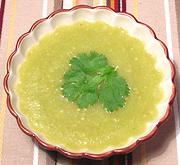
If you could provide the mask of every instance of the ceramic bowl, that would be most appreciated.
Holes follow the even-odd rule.
[[[138,21],[133,15],[126,13],[116,13],[112,10],[106,7],[98,7],[94,8],[87,6],[79,6],[73,8],[69,10],[62,10],[56,11],[50,14],[47,18],[41,19],[35,22],[27,33],[23,34],[17,41],[15,49],[8,59],[7,66],[7,73],[4,79],[4,84],[5,90],[7,94],[7,105],[10,111],[16,119],[19,126],[23,132],[30,136],[42,146],[49,150],[54,150],[59,152],[69,157],[74,158],[79,158],[84,157],[89,158],[100,159],[108,157],[115,154],[125,154],[133,150],[142,142],[152,137],[157,131],[159,127],[168,117],[170,115],[172,102],[175,96],[175,90],[174,79],[175,73],[174,66],[170,60],[168,56],[168,51],[165,45],[162,41],[157,38],[153,30],[147,25]],[[13,88],[14,84],[17,79],[17,71],[18,67],[23,61],[26,57],[26,53],[29,48],[34,44],[45,34],[52,31],[57,27],[72,24],[77,21],[82,19],[91,22],[99,21],[103,21],[112,26],[121,27],[127,30],[129,34],[139,39],[144,42],[146,51],[155,56],[156,62],[156,68],[160,69],[164,73],[164,77],[160,85],[163,89],[164,93],[164,99],[157,105],[158,113],[156,120],[153,122],[149,122],[145,131],[141,135],[134,137],[129,137],[129,140],[126,145],[122,148],[111,148],[104,152],[100,153],[83,152],[73,153],[62,147],[47,143],[38,133],[33,132],[26,121],[25,116],[22,115],[18,109],[17,104],[18,99],[15,94]]]

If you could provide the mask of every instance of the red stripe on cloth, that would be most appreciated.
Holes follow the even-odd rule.
[[[126,12],[126,7],[127,3],[126,5],[126,0],[122,0],[122,11],[120,12]]]
[[[1,0],[1,4],[0,13],[0,42],[1,40],[2,29],[3,23],[4,9],[5,7],[5,0]]]
[[[118,0],[114,0],[114,9],[116,12],[120,12],[120,1]]]

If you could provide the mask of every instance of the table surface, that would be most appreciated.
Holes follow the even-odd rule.
[[[90,164],[107,165],[111,164],[118,165],[132,164],[135,165],[176,165],[180,164],[180,133],[179,124],[180,115],[178,107],[180,104],[180,43],[178,35],[180,32],[180,15],[177,14],[180,12],[180,0],[126,0],[126,11],[133,14],[137,17],[137,19],[150,25],[155,31],[158,37],[168,45],[170,58],[173,60],[176,66],[176,74],[177,96],[174,103],[172,114],[167,122],[162,126],[154,137],[148,141],[142,144],[134,151],[130,154],[122,156],[114,156],[108,159],[100,161],[88,160],[84,159],[78,160],[71,160],[55,152],[46,151],[41,148],[30,138],[20,131],[15,119],[8,111],[6,105],[6,95],[3,89],[2,83],[0,85],[0,165],[55,165],[53,164],[62,165],[68,165],[72,164],[77,165],[81,164],[86,165]],[[35,20],[46,16],[53,11],[60,8],[70,8],[75,5],[80,4],[86,4],[94,6],[101,5],[107,5],[106,0],[65,0],[62,5],[62,0],[31,0],[27,1],[21,0],[1,0],[0,23],[0,81],[2,82],[5,72],[6,60],[13,49],[18,38],[22,33],[26,32]],[[113,1],[108,1],[109,3],[113,8]]]

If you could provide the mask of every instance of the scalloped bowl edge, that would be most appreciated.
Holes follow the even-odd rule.
[[[17,41],[15,49],[8,59],[7,64],[7,72],[4,78],[4,88],[7,94],[7,106],[10,111],[16,118],[19,126],[23,132],[32,137],[43,147],[49,150],[55,150],[71,158],[79,158],[83,157],[95,159],[100,159],[108,157],[115,154],[125,154],[130,152],[136,148],[140,143],[152,137],[157,131],[160,125],[167,119],[170,114],[172,106],[173,101],[176,93],[174,81],[175,73],[175,69],[173,64],[169,58],[167,48],[163,42],[157,38],[152,28],[145,24],[140,22],[132,15],[128,13],[116,13],[112,10],[106,7],[91,7],[82,5],[73,8],[69,10],[58,10],[50,14],[47,18],[41,19],[35,22],[27,33],[24,33]],[[159,114],[156,122],[149,122],[146,131],[138,137],[131,137],[126,145],[122,148],[118,148],[108,147],[106,151],[102,151],[102,153],[92,153],[88,151],[70,152],[62,146],[61,147],[50,144],[47,143],[41,136],[34,132],[29,128],[25,118],[18,110],[17,103],[17,98],[13,90],[13,85],[17,80],[17,76],[16,76],[19,64],[21,64],[25,58],[26,51],[42,37],[42,35],[48,32],[51,32],[58,26],[68,25],[82,19],[90,22],[94,22],[100,20],[105,22],[112,26],[121,27],[127,30],[129,34],[139,39],[144,42],[146,50],[156,58],[156,68],[162,71],[164,75],[161,86],[164,90],[164,96],[163,100],[159,103],[157,107]]]

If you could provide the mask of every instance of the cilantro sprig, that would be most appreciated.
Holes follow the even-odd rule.
[[[70,61],[70,67],[68,71],[64,75],[64,83],[62,86],[62,91],[64,96],[70,101],[74,102],[81,108],[86,108],[91,105],[95,104],[97,101],[101,102],[108,111],[112,112],[125,105],[125,100],[129,93],[129,88],[127,82],[120,76],[118,74],[115,68],[109,65],[106,57],[103,55],[96,52],[92,52],[88,53],[80,53],[77,57],[73,57]]]

